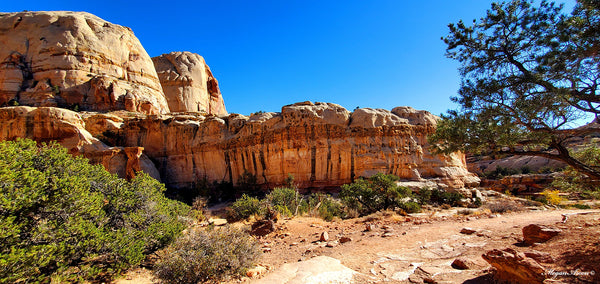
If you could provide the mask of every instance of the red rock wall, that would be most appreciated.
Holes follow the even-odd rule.
[[[439,156],[430,154],[427,149],[426,135],[434,131],[435,118],[427,112],[430,121],[422,120],[417,123],[388,111],[367,109],[357,110],[352,114],[338,105],[321,103],[301,103],[284,107],[281,113],[265,113],[248,118],[240,115],[232,115],[223,118],[211,117],[205,119],[193,116],[159,117],[125,121],[120,134],[124,139],[124,146],[144,146],[145,152],[156,164],[164,181],[171,187],[185,187],[203,178],[213,181],[230,181],[236,184],[244,172],[254,174],[260,184],[271,187],[284,184],[288,174],[293,175],[300,187],[329,187],[351,182],[355,178],[382,172],[396,175],[402,178],[411,180],[434,179],[453,188],[475,184],[479,180],[467,171],[463,155]]]

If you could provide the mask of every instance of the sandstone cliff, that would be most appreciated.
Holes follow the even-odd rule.
[[[145,148],[144,153],[154,161],[165,183],[170,187],[184,188],[203,178],[213,181],[230,181],[236,184],[243,173],[247,172],[257,176],[258,183],[271,187],[284,184],[288,174],[292,174],[302,188],[339,186],[361,176],[369,176],[378,172],[394,174],[404,179],[414,180],[433,179],[452,188],[458,188],[478,183],[478,179],[467,171],[463,154],[445,156],[433,155],[427,149],[426,135],[435,130],[435,117],[427,112],[405,107],[395,108],[392,112],[379,109],[360,109],[352,113],[336,104],[303,102],[283,107],[281,113],[262,113],[251,117],[235,114],[224,117],[204,117],[197,115],[157,116],[125,120],[121,128],[104,131],[127,147],[138,146]]]
[[[15,104],[34,106],[52,106],[65,107],[82,110],[105,111],[121,109],[152,114],[170,112],[151,59],[130,29],[107,22],[91,14],[80,12],[21,12],[19,13],[0,13],[0,105]]]
[[[188,52],[171,52],[171,53],[152,58],[168,103],[171,112],[204,112],[208,114],[221,115],[227,115],[222,95],[219,90],[218,83],[210,70],[203,57],[197,54]]]
[[[0,140],[13,140],[19,138],[28,138],[40,142],[56,141],[68,149],[71,154],[78,155],[83,155],[93,163],[102,165],[109,171],[123,177],[131,177],[134,172],[142,170],[160,181],[160,175],[156,168],[147,156],[142,154],[143,148],[139,147],[109,147],[95,137],[85,129],[85,123],[81,114],[65,109],[50,107],[30,107],[20,106],[18,107],[8,107],[0,108]],[[111,129],[107,124],[104,128]]]
[[[199,180],[239,182],[240,176],[246,172],[255,175],[259,184],[270,187],[284,184],[288,174],[292,174],[301,188],[320,188],[338,186],[361,176],[369,176],[378,172],[394,174],[406,180],[433,181],[444,187],[459,188],[476,184],[478,179],[467,171],[463,155],[458,153],[446,156],[434,155],[427,150],[426,136],[435,129],[435,117],[427,112],[401,106],[390,111],[379,109],[359,109],[352,113],[336,104],[303,102],[283,107],[281,113],[264,113],[248,117],[237,114],[221,117],[194,115],[147,115],[118,112],[110,114],[86,113],[81,114],[58,108],[0,107],[0,139],[12,139],[26,137],[41,141],[57,140],[75,154],[81,154],[123,176],[127,176],[140,169],[159,175],[163,182],[174,188],[188,188]]]

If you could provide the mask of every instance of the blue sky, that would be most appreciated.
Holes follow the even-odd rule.
[[[350,110],[358,106],[389,109],[398,106],[410,106],[439,114],[457,107],[449,101],[459,88],[458,63],[444,57],[445,45],[439,38],[447,34],[447,24],[462,19],[468,22],[484,15],[492,0],[441,0],[419,1],[385,0],[363,1],[291,0],[238,0],[158,1],[100,1],[31,0],[27,1],[2,1],[0,11],[6,12],[50,10],[65,10],[90,12],[110,22],[131,27],[151,57],[174,51],[190,51],[202,55],[218,80],[228,112],[246,114],[258,111],[279,111],[283,105],[306,100],[337,103]],[[575,0],[566,0],[571,8]]]

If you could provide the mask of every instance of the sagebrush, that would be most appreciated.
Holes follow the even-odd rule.
[[[201,228],[191,229],[188,233],[180,237],[171,245],[161,253],[159,261],[155,264],[153,272],[155,276],[165,283],[196,283],[204,281],[219,281],[242,273],[251,267],[259,256],[259,252],[256,240],[243,231],[229,226],[205,229]]]

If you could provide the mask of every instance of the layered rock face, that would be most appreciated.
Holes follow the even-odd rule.
[[[251,117],[235,114],[224,117],[206,117],[199,115],[168,115],[150,116],[120,112],[109,114],[87,113],[81,114],[57,108],[10,107],[0,108],[0,140],[26,137],[39,141],[57,140],[75,154],[81,154],[124,177],[131,177],[136,170],[144,170],[158,177],[170,187],[185,189],[204,179],[211,181],[226,181],[238,184],[243,173],[255,174],[258,183],[266,187],[282,186],[290,173],[301,188],[322,188],[333,187],[348,183],[359,177],[366,177],[379,172],[393,174],[407,180],[432,181],[442,187],[460,188],[477,184],[479,179],[467,171],[463,155],[458,153],[446,156],[434,155],[427,150],[426,135],[435,130],[435,117],[427,112],[401,106],[390,111],[378,109],[359,109],[352,113],[336,104],[303,102],[283,107],[281,113],[262,113]]]
[[[202,112],[215,115],[227,115],[225,105],[216,80],[203,57],[197,54],[188,52],[173,52],[152,58],[168,103],[171,112]]]
[[[151,59],[130,29],[107,22],[91,14],[80,12],[21,12],[19,13],[0,13],[0,105],[54,106],[84,110],[98,111],[125,110],[150,114],[167,113],[169,109]]]
[[[109,147],[85,129],[84,115],[65,109],[50,107],[32,107],[20,106],[18,107],[8,107],[0,108],[0,140],[13,140],[19,138],[28,138],[40,142],[56,141],[68,149],[69,153],[76,155],[83,155],[95,164],[101,164],[109,171],[123,177],[131,176],[132,172],[142,170],[160,181],[159,172],[151,161],[146,155],[142,154],[143,148],[139,147]],[[122,124],[122,119],[112,116],[88,114],[86,120],[96,121],[98,116],[116,120],[116,122],[104,124],[103,128],[110,129],[111,126]]]
[[[152,117],[145,119],[126,120],[119,130],[105,131],[128,147],[135,146],[143,147],[145,152],[156,164],[164,181],[170,187],[185,188],[202,179],[213,181],[229,181],[237,184],[244,173],[256,175],[259,184],[270,187],[285,184],[285,180],[291,173],[301,188],[321,188],[341,185],[362,176],[369,176],[379,172],[389,173],[410,180],[434,179],[445,186],[457,188],[475,184],[480,180],[467,171],[463,155],[457,154],[446,156],[433,155],[428,151],[426,138],[435,128],[435,117],[427,112],[405,107],[395,108],[392,112],[379,109],[360,109],[352,113],[336,104],[303,102],[283,107],[281,113],[263,113],[250,117],[234,114],[227,117],[208,117],[187,115]]]

